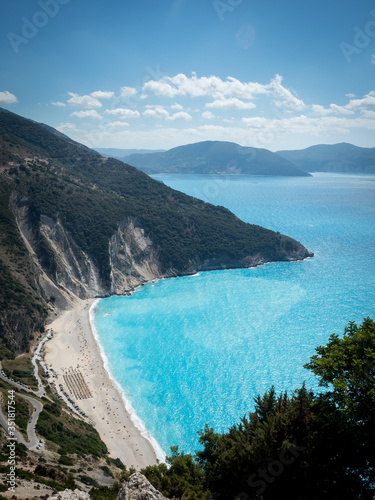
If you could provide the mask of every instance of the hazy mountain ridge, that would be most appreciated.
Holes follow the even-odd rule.
[[[18,351],[27,348],[29,334],[36,328],[41,328],[46,317],[54,311],[68,307],[78,297],[85,298],[126,292],[151,279],[195,273],[199,270],[246,267],[279,260],[299,260],[312,255],[301,244],[290,238],[260,227],[243,222],[223,207],[216,207],[171,189],[132,167],[114,159],[107,159],[87,148],[50,131],[46,127],[3,110],[0,114],[0,186],[2,195],[0,217],[0,264],[3,270],[0,300],[0,337],[9,350]]]
[[[235,143],[220,141],[206,141],[177,147],[164,152],[132,155],[123,158],[124,161],[149,174],[170,173],[195,174],[262,175],[285,176],[306,176],[311,175],[290,161],[275,154],[268,150],[259,148],[243,147]]]
[[[342,143],[331,145],[317,145],[301,150],[294,150],[278,151],[277,154],[293,162],[300,167],[310,172],[319,171],[323,172],[362,173],[375,173],[375,148],[363,148],[347,143]]]
[[[94,148],[98,153],[105,157],[110,157],[115,158],[121,160],[125,157],[135,154],[143,154],[161,152],[166,151],[161,149],[156,150],[148,149],[132,149],[110,148]]]

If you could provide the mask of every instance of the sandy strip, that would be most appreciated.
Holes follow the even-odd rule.
[[[155,464],[157,458],[150,441],[146,439],[134,425],[125,407],[124,401],[116,386],[110,378],[104,367],[102,358],[91,329],[89,315],[89,311],[94,299],[88,299],[79,303],[75,308],[64,313],[47,327],[54,330],[54,338],[45,344],[45,362],[53,367],[57,375],[56,385],[62,384],[66,392],[70,392],[62,376],[69,368],[79,369],[93,397],[88,399],[82,399],[78,400],[71,396],[90,419],[108,448],[111,457],[120,458],[127,467],[134,466],[137,470],[149,465]]]

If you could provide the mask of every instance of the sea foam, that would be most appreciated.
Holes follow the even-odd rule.
[[[95,309],[100,300],[101,299],[96,299],[92,304],[89,311],[89,317],[92,333],[102,360],[104,368],[112,382],[114,384],[122,399],[126,410],[130,417],[134,425],[139,431],[143,437],[149,441],[155,452],[157,459],[161,462],[166,462],[166,455],[157,441],[150,433],[141,419],[137,414],[128,398],[127,397],[123,388],[115,378],[111,370],[108,358],[101,344],[100,339],[95,326],[95,318],[94,320]]]

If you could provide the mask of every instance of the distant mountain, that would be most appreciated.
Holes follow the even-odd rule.
[[[95,148],[93,149],[103,156],[108,158],[110,157],[122,160],[125,157],[135,154],[142,154],[160,152],[166,151],[161,149],[156,150],[142,149],[127,149],[107,148]]]
[[[197,174],[223,174],[236,175],[240,174],[255,175],[290,176],[308,176],[309,174],[291,162],[265,149],[242,147],[236,143],[219,141],[206,141],[174,148],[164,152],[144,154],[134,154],[123,158],[124,161],[149,174],[170,173]]]
[[[293,162],[301,168],[309,172],[313,172],[317,171],[324,172],[340,172],[375,173],[375,148],[361,148],[348,143],[341,143],[333,145],[316,145],[302,150],[278,151],[277,154],[288,160]]]
[[[174,190],[155,180],[135,168],[115,159],[107,159],[50,128],[7,111],[0,109],[0,358],[10,351],[19,352],[27,350],[31,333],[43,329],[46,317],[68,307],[77,299],[127,293],[136,286],[157,278],[192,274],[200,270],[252,267],[266,262],[300,260],[313,255],[306,248],[293,239],[270,230],[243,222],[224,207],[212,205]]]

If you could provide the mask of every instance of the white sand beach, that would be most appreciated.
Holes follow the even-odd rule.
[[[70,392],[62,376],[70,369],[79,370],[92,396],[86,399],[77,399],[70,393],[74,400],[90,419],[108,448],[111,457],[120,458],[127,467],[133,466],[138,470],[146,466],[157,463],[157,457],[154,449],[149,440],[143,436],[134,424],[126,408],[121,394],[105,369],[101,355],[90,325],[89,311],[94,299],[90,299],[79,302],[73,309],[66,312],[47,327],[54,330],[54,338],[46,344],[45,353],[45,362],[53,368],[57,376],[56,385],[62,384],[66,392]]]

